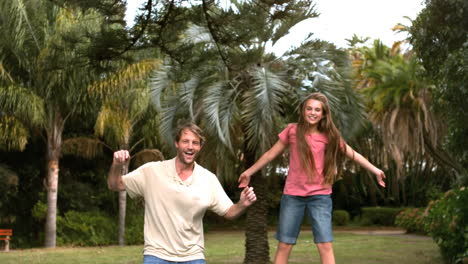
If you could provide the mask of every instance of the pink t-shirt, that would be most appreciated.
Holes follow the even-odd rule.
[[[281,141],[287,145],[289,145],[290,156],[289,169],[283,193],[289,195],[300,196],[323,195],[327,195],[332,193],[331,185],[325,185],[323,172],[325,155],[325,149],[328,142],[326,135],[320,133],[306,134],[306,140],[311,148],[314,157],[317,174],[312,179],[306,174],[301,165],[299,154],[297,148],[296,134],[297,124],[289,124],[278,136]]]

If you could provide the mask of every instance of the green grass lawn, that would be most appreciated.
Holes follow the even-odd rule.
[[[392,263],[399,264],[409,263],[414,264],[442,264],[443,262],[436,244],[429,237],[406,235],[380,235],[354,234],[346,232],[335,232],[334,249],[337,263],[356,264],[388,264]],[[142,245],[120,247],[116,246],[106,247],[71,248],[41,249],[15,250],[6,253],[0,252],[0,264],[7,264],[140,264],[142,260]],[[212,231],[205,234],[207,263],[214,264],[242,263],[244,252],[244,231]],[[290,264],[306,264],[320,263],[313,239],[310,231],[302,231],[297,244],[294,248],[290,260]],[[273,231],[269,235],[271,260],[274,255],[277,243],[273,236]]]

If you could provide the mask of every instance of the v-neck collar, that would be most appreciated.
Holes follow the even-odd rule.
[[[174,158],[171,163],[172,168],[173,172],[172,171],[172,176],[175,182],[180,185],[189,186],[192,184],[197,170],[198,165],[195,161],[194,163],[194,167],[191,175],[184,181],[179,177],[177,172],[176,165],[176,158]]]

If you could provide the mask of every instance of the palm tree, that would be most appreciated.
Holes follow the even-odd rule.
[[[41,134],[46,142],[47,178],[47,210],[45,230],[45,247],[56,247],[56,224],[59,165],[62,143],[62,134],[67,120],[73,115],[86,112],[90,107],[90,98],[86,97],[88,84],[95,75],[94,64],[90,62],[86,55],[90,47],[90,37],[99,33],[104,18],[91,10],[82,10],[59,8],[50,1],[11,0],[0,3],[1,34],[0,47],[2,56],[0,60],[1,69],[0,94],[0,117],[2,130],[7,132],[1,139],[1,144],[9,149],[23,149],[29,136]]]
[[[217,7],[211,2],[204,0],[201,7],[206,23],[190,26],[184,35],[183,46],[192,45],[191,60],[201,63],[189,62],[183,65],[170,60],[158,70],[152,78],[151,85],[153,99],[161,112],[161,133],[166,142],[172,143],[172,130],[178,118],[189,118],[201,124],[209,135],[208,145],[204,147],[205,153],[215,164],[218,175],[224,178],[236,179],[243,169],[251,166],[259,156],[271,147],[277,139],[276,135],[287,121],[297,120],[297,105],[302,94],[321,89],[332,97],[333,107],[337,107],[346,94],[354,94],[351,89],[345,89],[338,80],[341,76],[338,70],[333,75],[331,71],[325,75],[309,76],[318,69],[310,67],[315,59],[323,63],[332,59],[333,52],[318,58],[319,51],[308,63],[300,64],[300,60],[307,59],[306,51],[313,47],[312,43],[288,54],[291,60],[282,60],[265,51],[267,43],[274,43],[284,36],[292,26],[305,19],[316,16],[310,1],[290,1],[286,2],[266,1],[249,1],[235,2],[225,10]],[[269,263],[269,249],[267,235],[267,189],[264,172],[260,172],[252,178],[251,183],[259,199],[247,212],[246,243],[246,255],[243,263]],[[300,73],[304,73],[320,85],[302,85],[306,78]],[[177,77],[186,76],[188,71],[190,76],[184,80]],[[297,54],[302,55],[301,59],[293,60]],[[351,96],[349,101],[355,100]]]
[[[416,57],[410,53],[400,53],[399,42],[390,49],[377,40],[372,47],[365,47],[357,50],[357,55],[353,63],[356,71],[356,86],[367,98],[370,119],[376,128],[382,140],[384,148],[396,164],[396,173],[403,176],[406,165],[418,160],[423,160],[429,158],[436,160],[440,165],[455,166],[446,155],[441,155],[442,151],[440,147],[441,129],[440,117],[436,116],[431,109],[433,83],[425,78],[424,69]],[[398,202],[399,200],[398,180],[393,180],[394,186],[393,192]],[[428,161],[425,163],[429,166],[432,162]]]
[[[89,88],[91,94],[102,97],[103,101],[95,126],[95,132],[96,136],[101,137],[110,147],[114,151],[121,149],[128,150],[130,153],[135,152],[132,156],[134,168],[150,161],[154,161],[163,160],[164,158],[161,152],[155,148],[158,144],[158,133],[159,117],[150,101],[149,90],[144,80],[148,73],[156,69],[159,64],[159,60],[143,60],[125,67],[120,71],[111,75],[106,79],[96,83]],[[119,245],[125,245],[126,191],[119,191],[119,230],[118,239]],[[122,174],[127,174],[129,169],[126,165]],[[142,144],[144,147],[139,151],[134,151],[138,148],[141,148]]]

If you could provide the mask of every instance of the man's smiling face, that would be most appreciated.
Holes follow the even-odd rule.
[[[177,151],[177,157],[183,164],[190,165],[194,163],[197,156],[201,148],[201,140],[198,136],[188,129],[184,129],[181,134],[180,138],[178,142],[176,140],[175,144]]]

